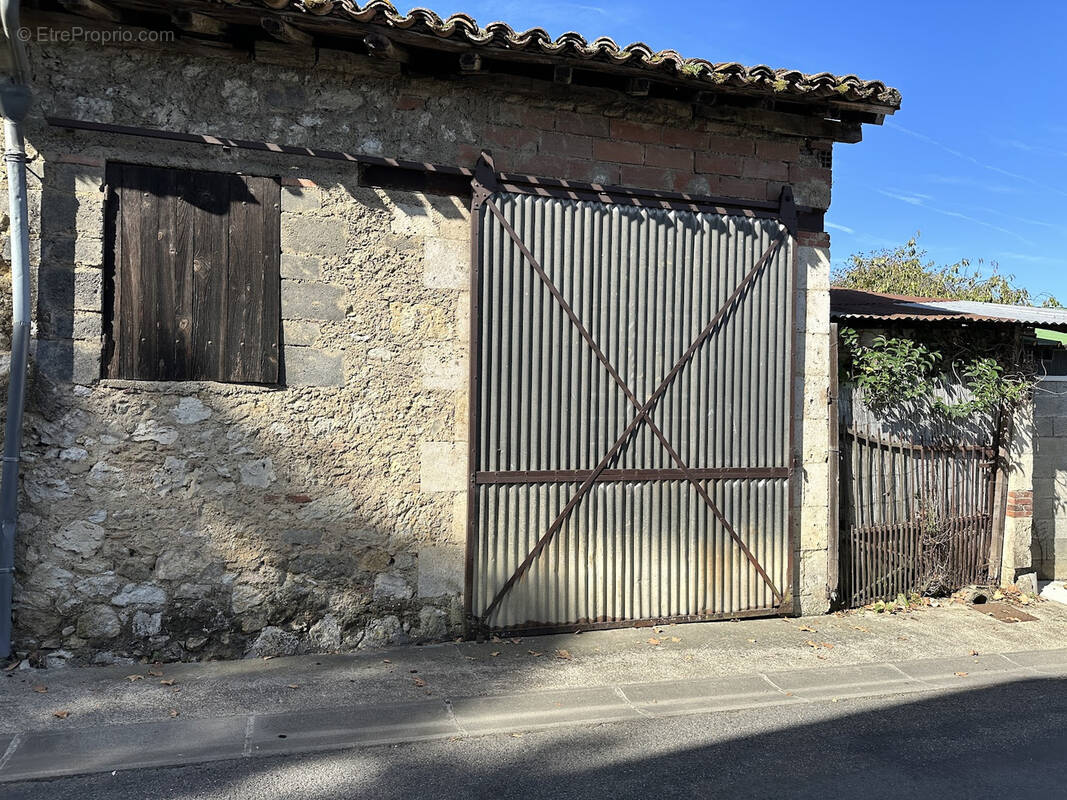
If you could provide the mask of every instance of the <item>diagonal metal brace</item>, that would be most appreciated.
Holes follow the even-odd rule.
[[[650,412],[674,379],[714,331],[738,298],[782,245],[786,237],[779,235],[737,286],[734,291],[662,381],[643,406],[639,406],[636,398],[613,366],[597,345],[531,252],[493,202],[485,204],[499,221],[587,343],[638,412],[634,418],[554,520],[547,531],[497,593],[483,614],[483,618],[488,618],[515,584],[525,573],[564,524],[567,518],[601,473],[614,458],[626,440],[642,421],[646,422],[654,434],[771,590],[780,605],[784,598],[767,573],[690,470],[651,419]]]

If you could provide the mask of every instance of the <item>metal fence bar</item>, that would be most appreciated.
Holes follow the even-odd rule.
[[[848,520],[842,531],[841,574],[849,577],[842,587],[842,601],[853,607],[933,588],[951,590],[983,579],[989,568],[993,512],[987,463],[994,450],[993,422],[987,423],[984,442],[972,427],[965,429],[948,420],[909,430],[897,429],[863,404],[862,397],[854,387],[842,387],[841,411],[842,485],[849,489],[842,493],[842,520]]]

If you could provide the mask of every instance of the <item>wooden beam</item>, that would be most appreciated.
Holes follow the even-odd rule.
[[[768,111],[756,108],[730,105],[720,102],[712,106],[695,106],[695,114],[699,118],[748,124],[776,133],[830,140],[845,143],[855,143],[861,141],[862,134],[860,123],[847,123],[798,114],[787,113],[780,110]]]
[[[365,35],[363,40],[369,54],[378,58],[403,63],[408,63],[410,55],[406,49],[394,43],[392,39],[380,33],[370,33]]]
[[[184,31],[195,34],[207,36],[223,36],[229,31],[229,27],[226,23],[209,16],[185,9],[178,9],[171,12],[171,21],[175,26]]]
[[[293,26],[281,19],[274,17],[263,17],[260,21],[262,28],[271,36],[279,41],[289,44],[307,46],[311,46],[315,43],[313,36]]]
[[[556,65],[554,68],[554,73],[553,78],[555,83],[559,84],[570,85],[573,81],[573,68],[568,65]]]
[[[651,81],[647,78],[639,78],[635,77],[627,79],[626,88],[627,95],[636,96],[648,96],[650,92]]]
[[[459,58],[459,63],[461,71],[466,72],[477,72],[482,70],[482,59],[481,55],[473,52],[467,52],[461,54]]]
[[[93,19],[115,22],[121,21],[121,14],[116,10],[93,0],[60,0],[63,7],[72,13]]]

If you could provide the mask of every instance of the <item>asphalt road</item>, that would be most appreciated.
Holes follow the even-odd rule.
[[[379,798],[386,800],[477,798],[777,798],[886,798],[1059,797],[1067,786],[1067,680],[1034,678],[1005,684],[900,697],[817,703],[440,741],[279,758],[259,758],[0,786],[4,800],[74,798],[81,800],[140,798],[162,800]]]

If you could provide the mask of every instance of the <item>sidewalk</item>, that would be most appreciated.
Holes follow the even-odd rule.
[[[354,654],[159,666],[139,665],[51,670],[17,669],[0,680],[0,781],[431,739],[724,710],[975,687],[991,683],[1067,676],[1067,605],[1043,603],[1027,609],[1038,621],[1007,624],[957,604],[892,616],[871,614],[668,626],[483,643],[461,643]]]

